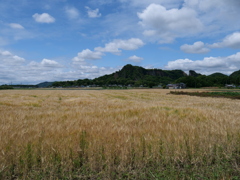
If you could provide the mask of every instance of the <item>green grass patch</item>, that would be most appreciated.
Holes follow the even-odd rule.
[[[179,95],[187,95],[192,96],[207,97],[224,98],[236,99],[240,99],[240,92],[229,91],[215,92],[216,91],[212,92],[192,92],[176,91],[170,91],[170,94]]]

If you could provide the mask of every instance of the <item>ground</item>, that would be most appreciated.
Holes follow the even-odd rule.
[[[170,90],[156,89],[143,89],[135,90],[130,90],[7,90],[1,91],[0,98],[0,177],[4,178],[15,177],[20,179],[43,178],[94,179],[98,178],[105,179],[145,179],[151,177],[155,179],[168,178],[186,179],[197,178],[209,178],[216,179],[220,178],[231,179],[239,177],[240,153],[240,105],[239,100],[235,100],[223,98],[201,97],[182,95],[171,95]],[[184,90],[188,92],[197,90]]]

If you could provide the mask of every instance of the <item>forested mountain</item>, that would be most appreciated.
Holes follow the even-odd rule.
[[[118,86],[151,87],[161,85],[165,86],[170,83],[185,83],[189,87],[211,87],[215,86],[222,87],[226,84],[231,84],[240,85],[240,70],[233,73],[229,76],[225,75],[221,73],[214,73],[208,76],[198,73],[190,69],[188,76],[184,71],[180,70],[173,70],[151,69],[146,69],[141,67],[128,64],[120,70],[111,74],[99,77],[92,80],[88,79],[81,79],[73,81],[64,81],[54,82],[52,85],[56,87],[61,87],[84,86]]]
[[[122,70],[116,72],[109,75],[102,76],[93,80],[95,84],[100,85],[107,85],[112,84],[121,85],[144,86],[149,86],[149,87],[161,84],[167,84],[176,80],[181,77],[187,76],[188,75],[181,70],[170,70],[172,71],[157,69],[146,69],[142,67],[137,66],[133,66],[129,64],[125,66],[121,69]]]
[[[129,64],[125,65],[121,70],[108,75],[106,75],[96,78],[92,80],[86,79],[81,80],[81,79],[75,81],[55,82],[54,81],[53,86],[85,86],[90,85],[107,86],[112,85],[131,86],[140,87],[138,86],[149,87],[156,86],[160,84],[166,85],[167,84],[176,81],[178,78],[187,76],[187,75],[184,71],[180,70],[172,70],[150,69],[146,69],[142,67],[137,66],[133,66]]]

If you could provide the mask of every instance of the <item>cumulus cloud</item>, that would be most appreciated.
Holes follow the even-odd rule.
[[[13,77],[9,75],[7,76],[8,80],[6,80],[6,83],[8,83],[10,78],[14,83],[19,82],[25,82],[33,84],[35,84],[46,81],[61,81],[74,80],[79,79],[83,79],[88,78],[90,79],[98,77],[106,74],[110,74],[120,69],[118,68],[104,67],[100,67],[89,64],[81,65],[75,65],[69,69],[60,65],[60,66],[55,65],[54,67],[49,67],[47,63],[46,65],[44,59],[43,61],[39,63],[35,62],[31,62],[26,66],[20,66],[17,71],[13,71],[12,74],[14,75]],[[0,82],[4,82],[2,80],[1,71],[0,74]]]
[[[87,10],[88,15],[90,18],[94,18],[101,17],[101,13],[99,13],[99,9],[98,9],[93,10],[87,6],[85,7]]]
[[[212,1],[206,0],[184,0],[184,4],[183,6],[187,8],[193,9],[198,13],[199,17],[199,18],[203,23],[205,26],[205,32],[208,32],[208,34],[213,33],[215,34],[221,32],[233,30],[236,30],[240,28],[240,24],[234,22],[237,22],[239,18],[240,14],[239,7],[240,9],[240,1],[238,0],[210,0]]]
[[[23,29],[25,28],[21,25],[16,23],[10,23],[9,26],[14,29]]]
[[[51,70],[55,68],[61,68],[64,66],[60,64],[59,63],[53,60],[45,59],[43,59],[40,63],[35,61],[33,61],[28,64],[29,67],[36,69],[49,70],[49,69]]]
[[[202,60],[198,60],[194,61],[189,59],[180,59],[173,61],[169,61],[168,64],[164,67],[167,69],[181,69],[186,71],[191,70],[195,70],[201,73],[206,74],[210,74],[216,72],[220,72],[228,74],[232,73],[234,71],[238,70],[240,65],[240,52],[230,56],[224,57],[206,57]]]
[[[124,50],[135,50],[143,46],[144,45],[143,41],[137,38],[130,38],[132,39],[124,40],[118,39],[114,40],[111,42],[107,44],[105,44],[105,47],[97,47],[96,46],[95,51],[104,52],[109,52],[118,55],[120,55],[121,51],[121,49]]]
[[[0,50],[0,84],[7,84],[11,83],[16,84],[22,83],[27,84],[35,84],[46,81],[57,81],[76,80],[76,77],[84,79],[84,78],[88,78],[92,79],[106,74],[110,74],[120,69],[119,67],[111,68],[113,67],[101,67],[95,66],[89,63],[73,65],[72,67],[63,66],[63,65],[54,60],[46,59],[46,58],[39,62],[33,61],[30,62],[21,57],[14,54],[9,51],[4,51]],[[98,57],[96,54],[89,55],[88,52],[90,51],[83,51],[82,56],[84,58],[94,59]]]
[[[72,7],[66,7],[65,9],[66,15],[67,13],[68,18],[73,19],[75,19],[79,17],[79,12],[76,8]]]
[[[139,57],[135,55],[134,55],[130,57],[129,56],[128,61],[131,61],[137,63],[141,62],[143,59],[142,57]]]
[[[101,76],[108,74],[110,74],[114,72],[119,70],[121,68],[115,67],[116,68],[110,67],[100,67],[89,64],[85,64],[87,65],[83,65],[75,66],[75,72],[81,72],[81,73],[80,77],[83,78],[87,78],[91,79]]]
[[[197,42],[196,42],[192,45],[185,44],[180,47],[180,49],[186,53],[200,54],[207,53],[211,50],[210,49],[206,47],[206,46],[203,42],[199,41]]]
[[[0,51],[0,55],[5,56],[12,56],[12,54],[8,51]]]
[[[24,63],[25,64],[22,63],[17,66],[11,66],[11,69],[8,64],[2,65],[4,64],[0,64],[0,68],[3,70],[0,73],[0,82],[3,83],[7,83],[11,82],[14,84],[22,83],[23,82],[27,84],[29,83],[32,84],[36,84],[45,81],[54,81],[59,80],[64,79],[63,75],[67,76],[65,71],[64,66],[53,60],[45,59],[44,59],[40,62],[32,61],[28,64]],[[5,75],[2,74],[3,71]],[[7,51],[6,54],[8,54]]]
[[[73,63],[73,64],[84,65],[89,64],[85,61],[88,60],[94,60],[101,59],[108,51],[108,53],[112,53],[119,56],[123,49],[124,50],[134,50],[144,45],[144,43],[139,39],[131,38],[133,39],[123,40],[119,40],[121,39],[114,40],[111,42],[107,44],[105,44],[105,47],[98,47],[94,48],[94,51],[92,51],[88,49],[86,49],[78,53],[78,55],[72,59]],[[135,56],[132,56],[130,60],[140,61],[139,57]]]
[[[25,59],[16,55],[15,55],[8,51],[0,51],[0,62],[2,62],[3,64],[10,65],[14,65],[12,66],[18,65],[25,62]]]
[[[84,62],[86,60],[94,60],[101,59],[104,54],[101,52],[96,51],[92,51],[88,49],[86,49],[81,52],[79,52],[77,56],[73,58],[73,61],[76,62]]]
[[[226,47],[235,49],[239,49],[240,47],[240,32],[236,32],[227,36],[220,42],[215,43],[211,44],[204,44],[204,43],[200,41],[196,42],[192,45],[185,44],[180,47],[180,49],[186,53],[192,53],[199,54],[206,53],[210,51],[210,48],[226,48]]]
[[[169,43],[173,42],[176,38],[187,37],[195,35],[212,36],[212,35],[221,34],[226,32],[239,30],[240,24],[236,23],[240,14],[239,8],[240,8],[240,0],[228,0],[230,1],[222,0],[183,0],[185,1],[173,0],[169,1],[163,0],[153,0],[147,1],[144,0],[140,2],[136,0],[130,0],[131,4],[138,5],[145,5],[146,8],[141,12],[140,11],[137,13],[140,20],[139,24],[143,27],[143,34],[151,40],[159,41],[161,43]],[[119,0],[127,3],[129,1],[124,0]]]
[[[199,19],[197,18],[197,14],[193,9],[182,7],[184,8],[179,9],[175,8],[171,9],[167,9],[163,6],[159,4],[150,4],[143,12],[139,13],[138,12],[138,16],[141,21],[139,22],[145,30],[143,35],[150,36],[158,36],[160,40],[160,42],[170,42],[174,40],[174,38],[187,36],[195,34],[201,31],[203,27],[203,25]]]
[[[240,47],[240,32],[236,32],[232,34],[225,37],[222,42],[215,43],[209,46],[212,48],[218,48],[229,47],[235,49],[239,49]]]
[[[41,23],[54,23],[55,22],[55,18],[48,14],[49,13],[44,13],[40,14],[36,13],[32,16],[36,22]]]
[[[45,59],[44,58],[41,62],[41,66],[42,65],[46,67],[61,67],[61,65],[57,62],[53,60]]]

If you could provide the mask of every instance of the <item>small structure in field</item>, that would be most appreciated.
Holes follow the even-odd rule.
[[[226,84],[225,87],[231,89],[231,88],[235,88],[237,87],[233,84]]]
[[[185,89],[186,88],[186,84],[182,83],[178,83],[176,84],[169,84],[165,87],[167,88],[170,89]]]

